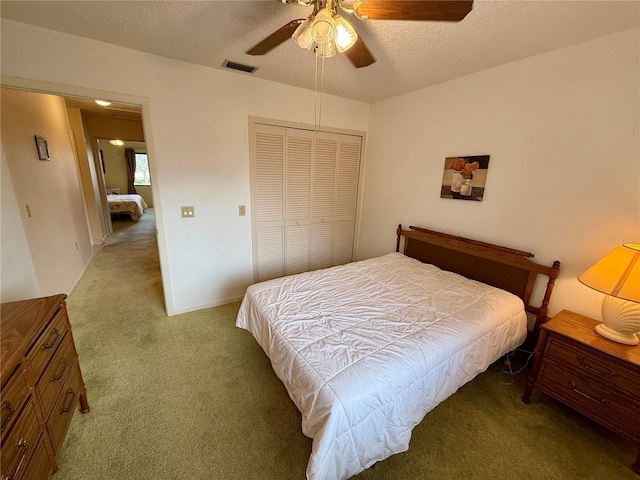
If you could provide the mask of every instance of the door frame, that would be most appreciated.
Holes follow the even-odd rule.
[[[151,119],[149,100],[147,97],[143,97],[75,86],[52,83],[42,81],[2,75],[0,79],[0,85],[5,87],[64,97],[73,97],[84,98],[93,100],[97,98],[108,99],[118,103],[137,105],[141,107],[143,129],[150,165],[151,185],[154,202],[154,209],[156,213],[156,238],[158,249],[163,291],[165,310],[168,316],[175,315],[175,309],[173,303],[172,287],[169,272],[169,265],[165,229],[162,212],[162,195],[154,162],[155,156],[155,145]]]

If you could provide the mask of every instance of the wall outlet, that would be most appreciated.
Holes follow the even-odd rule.
[[[182,218],[193,218],[195,215],[194,206],[182,206],[181,209],[181,214]]]
[[[239,209],[238,207],[239,212],[239,216],[245,216],[246,214],[246,209],[245,205],[239,205]]]

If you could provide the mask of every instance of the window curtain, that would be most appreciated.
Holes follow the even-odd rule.
[[[132,148],[125,148],[124,152],[125,154],[125,160],[127,168],[127,185],[129,194],[137,194],[134,184],[136,165],[135,150]]]

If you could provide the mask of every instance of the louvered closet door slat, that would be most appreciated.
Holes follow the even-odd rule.
[[[315,223],[311,225],[310,246],[310,269],[314,270],[331,267],[332,261],[332,222],[327,223]]]
[[[286,136],[286,219],[309,219],[311,200],[311,169],[313,150],[313,133],[308,131],[289,129]]]
[[[311,217],[332,217],[334,212],[334,195],[335,181],[338,147],[338,142],[336,138],[331,138],[326,135],[318,134],[316,138],[314,161],[313,178],[312,209]]]
[[[351,262],[352,258],[354,233],[354,220],[344,220],[342,221],[335,221],[333,225],[332,265],[339,265]]]
[[[309,270],[309,224],[304,225],[292,225],[286,227],[285,266],[285,273],[288,275],[304,272]]]
[[[361,141],[359,137],[348,137],[344,140],[341,140],[339,144],[337,186],[335,216],[355,216],[357,199],[359,166],[360,160],[360,143]]]
[[[270,226],[258,225],[257,230],[257,281],[263,281],[283,276],[284,274],[284,243],[283,226]]]
[[[280,127],[274,127],[262,125],[256,125],[255,140],[255,213],[257,222],[266,221],[283,220],[284,200],[284,161],[285,129]]]

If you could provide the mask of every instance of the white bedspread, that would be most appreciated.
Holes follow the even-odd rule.
[[[301,413],[303,433],[314,440],[307,469],[309,480],[345,479],[394,454],[408,449],[412,430],[428,412],[504,354],[519,346],[526,338],[526,317],[522,300],[510,293],[419,262],[397,252],[380,257],[332,268],[277,279],[253,285],[248,288],[237,318],[237,325],[250,331],[271,360],[273,368]]]
[[[130,215],[132,220],[136,221],[140,219],[148,206],[142,196],[135,194],[124,194],[122,195],[107,195],[110,212],[112,214],[117,214],[122,213]]]

